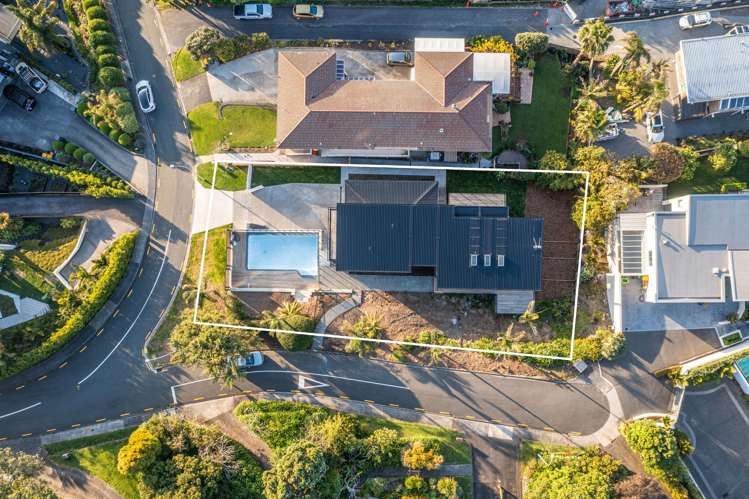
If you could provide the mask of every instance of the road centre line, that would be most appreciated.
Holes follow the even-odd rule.
[[[22,409],[9,413],[2,415],[0,415],[0,419],[1,419],[15,415],[38,406],[42,404],[42,402],[38,402]]]
[[[171,230],[170,228],[168,235],[160,268],[149,293],[140,310],[122,337],[105,357],[88,375],[78,382],[79,385],[83,383],[96,373],[101,366],[108,360],[119,347],[129,334],[138,321],[146,307],[150,302],[151,297],[155,290],[163,270],[165,264],[170,243]]]

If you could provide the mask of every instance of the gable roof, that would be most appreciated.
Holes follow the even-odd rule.
[[[348,179],[345,183],[345,203],[403,204],[437,204],[439,199],[438,192],[438,182],[431,180],[412,180],[406,179],[392,180],[378,179],[366,180]]]
[[[706,102],[733,97],[749,96],[749,42],[749,34],[737,34],[739,35],[721,36],[682,40],[680,44],[683,60],[685,83],[688,103]]]
[[[472,82],[472,58],[470,53],[441,53],[417,54],[415,58],[415,80],[335,80],[335,52],[331,50],[279,50],[278,69],[279,76],[277,136],[278,148],[305,149],[314,148],[349,149],[398,148],[476,152],[491,150],[491,95],[488,84]]]

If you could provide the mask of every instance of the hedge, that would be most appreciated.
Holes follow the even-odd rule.
[[[95,156],[92,154],[88,152],[87,152],[83,155],[82,159],[83,163],[87,165],[92,165],[96,160]]]
[[[675,385],[684,387],[696,385],[733,375],[733,363],[740,359],[749,355],[749,342],[745,348],[741,349],[737,352],[717,361],[695,368],[685,374],[681,374],[679,370],[675,370],[668,373],[668,376]]]
[[[132,137],[126,133],[121,133],[123,134],[120,134],[117,140],[118,144],[122,145],[122,146],[126,147],[131,145],[133,141]]]
[[[104,8],[100,6],[94,6],[86,9],[85,12],[88,19],[91,20],[95,19],[108,20],[107,14]]]
[[[73,157],[77,160],[81,160],[86,152],[86,150],[82,148],[78,147],[77,147],[73,153]]]
[[[120,62],[118,58],[115,54],[103,54],[100,56],[98,56],[97,61],[100,67],[120,68]]]
[[[89,33],[98,32],[111,32],[111,25],[106,20],[100,19],[92,19],[88,24],[88,29]]]
[[[82,4],[83,9],[86,10],[92,7],[101,7],[101,4],[99,0],[83,0],[81,4]]]
[[[71,155],[74,154],[77,148],[78,147],[74,144],[72,143],[68,143],[64,145],[64,150],[66,153]]]
[[[52,144],[52,150],[60,152],[64,151],[65,146],[65,142],[59,140],[55,140]]]
[[[114,38],[112,34],[108,32],[102,31],[98,31],[90,33],[89,38],[89,43],[94,47],[105,45],[112,45],[114,42]]]
[[[133,252],[138,232],[131,232],[120,237],[111,244],[100,257],[106,262],[106,266],[98,277],[91,290],[73,314],[67,319],[65,323],[40,345],[35,348],[16,357],[9,363],[0,367],[0,377],[8,377],[18,373],[44,360],[60,349],[70,340],[83,329],[105,304],[126,272]]]
[[[0,162],[21,167],[36,173],[62,178],[79,188],[86,194],[96,198],[133,198],[133,193],[122,180],[70,166],[62,166],[22,157],[7,153],[0,153]]]
[[[110,44],[106,44],[104,45],[100,45],[96,47],[95,48],[95,52],[97,56],[107,54],[115,54],[116,56],[116,50],[114,46]]]
[[[98,77],[99,82],[103,87],[108,89],[120,86],[124,84],[124,76],[122,70],[117,67],[104,67],[99,70]]]

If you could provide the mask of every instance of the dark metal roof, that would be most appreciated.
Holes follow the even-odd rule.
[[[543,233],[543,219],[509,218],[507,207],[491,207],[436,205],[396,205],[340,203],[337,207],[337,255],[336,266],[338,271],[411,274],[415,267],[435,267],[435,290],[479,290],[520,289],[541,290],[541,272]],[[471,254],[477,255],[477,266],[471,266]],[[504,266],[498,266],[498,256],[504,257]],[[489,265],[485,265],[484,255],[489,255]]]
[[[402,179],[394,180],[385,180],[373,179],[364,180],[348,179],[345,184],[345,202],[350,203],[395,204],[438,204],[438,185],[436,181]]]

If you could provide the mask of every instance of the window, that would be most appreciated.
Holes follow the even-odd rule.
[[[469,266],[472,267],[476,267],[478,264],[478,254],[471,254],[470,257]]]
[[[491,254],[485,254],[484,257],[484,266],[486,267],[490,267],[491,265]]]
[[[500,267],[504,267],[505,263],[505,255],[497,255],[497,266]]]
[[[719,110],[723,110],[740,109],[749,107],[749,96],[745,96],[741,97],[723,99],[720,102]]]

